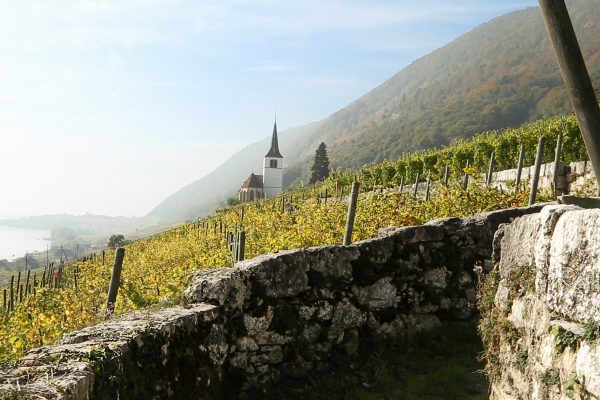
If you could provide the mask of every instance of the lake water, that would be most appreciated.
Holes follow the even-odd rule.
[[[45,251],[46,247],[50,245],[50,242],[43,239],[50,237],[50,231],[43,230],[25,229],[0,226],[0,260],[4,259],[13,260],[11,259],[24,256],[26,252],[31,253],[35,251]]]

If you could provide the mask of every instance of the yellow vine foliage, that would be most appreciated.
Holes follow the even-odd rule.
[[[187,287],[189,274],[207,268],[230,267],[234,256],[228,251],[225,231],[246,231],[245,257],[250,258],[266,253],[290,249],[342,243],[348,206],[349,185],[356,176],[353,171],[336,171],[321,186],[295,191],[273,198],[220,210],[213,216],[186,224],[173,230],[126,244],[120,287],[114,309],[116,314],[158,305],[168,305],[181,302],[181,293]],[[469,141],[461,141],[452,147],[412,155],[399,160],[363,168],[358,174],[362,187],[368,189],[359,196],[353,233],[353,241],[374,237],[381,227],[417,225],[436,218],[471,215],[480,212],[526,205],[529,195],[528,191],[507,192],[473,183],[466,192],[457,183],[447,188],[437,183],[429,201],[418,200],[407,194],[384,188],[396,187],[403,178],[412,179],[413,174],[429,174],[434,179],[441,178],[444,165],[451,164],[455,179],[463,174],[465,159],[472,159],[476,161],[469,173],[475,174],[491,151],[495,151],[500,167],[511,167],[515,162],[517,143],[535,144],[540,131],[554,141],[559,131],[565,132],[565,155],[575,159],[584,152],[576,123],[573,118],[549,120],[540,125],[526,125],[520,131],[488,132]],[[65,268],[60,278],[59,288],[37,287],[33,296],[27,296],[22,303],[16,303],[14,313],[0,308],[0,360],[9,361],[19,358],[29,349],[55,342],[65,333],[98,323],[107,317],[106,300],[115,251],[109,250],[104,257],[97,253],[90,261],[73,263]],[[532,157],[536,146],[528,146],[526,160]],[[328,189],[328,202],[321,198]]]
[[[223,231],[246,231],[246,259],[262,254],[289,249],[342,243],[348,206],[347,198],[329,198],[327,203],[317,200],[318,188],[271,199],[264,199],[255,204],[241,205],[220,211],[213,217],[188,224],[164,233],[126,245],[120,287],[115,306],[115,314],[157,305],[168,305],[180,302],[180,294],[187,286],[189,273],[204,268],[230,267],[233,261]],[[0,311],[0,358],[11,361],[22,356],[28,349],[56,342],[63,333],[101,322],[106,316],[106,301],[114,254],[112,250],[106,252],[104,266],[98,254],[92,261],[74,263],[63,270],[59,288],[36,288],[36,295],[26,297],[23,303],[16,303],[14,312]],[[438,187],[428,202],[414,199],[405,193],[362,193],[358,200],[353,236],[354,241],[375,236],[379,228],[420,224],[431,219],[454,216],[468,216],[477,212],[526,205],[529,193],[522,191],[510,194],[495,189],[472,185],[467,193],[457,186],[448,188]],[[78,283],[75,289],[75,274]]]

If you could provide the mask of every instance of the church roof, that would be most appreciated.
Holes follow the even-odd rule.
[[[263,188],[263,176],[261,175],[256,175],[252,172],[248,179],[244,182],[241,188]]]
[[[279,150],[278,145],[277,128],[276,123],[275,121],[273,132],[271,143],[271,146],[269,151],[266,155],[265,157],[282,158],[283,158]]]

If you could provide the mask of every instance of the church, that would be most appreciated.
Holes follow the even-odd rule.
[[[280,152],[278,147],[277,126],[275,120],[270,149],[263,159],[263,174],[257,176],[253,172],[243,184],[239,191],[239,202],[251,202],[257,199],[275,196],[282,193],[283,167],[283,157]]]

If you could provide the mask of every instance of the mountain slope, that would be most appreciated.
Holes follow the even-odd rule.
[[[152,210],[148,215],[158,217],[161,222],[169,222],[195,218],[211,212],[220,204],[224,204],[228,197],[236,193],[251,172],[262,174],[262,161],[270,145],[271,135],[244,148],[232,156],[216,169],[204,177],[186,186],[170,196]],[[319,121],[286,130],[278,133],[279,146],[284,158],[285,165],[291,165],[298,160],[306,158],[310,152],[307,140],[323,121]],[[318,143],[311,147],[316,148]]]
[[[457,139],[468,137],[486,130],[518,126],[522,123],[544,117],[569,113],[571,108],[539,8],[535,7],[510,13],[485,23],[434,52],[415,61],[381,85],[346,107],[330,116],[313,135],[326,138],[333,167],[356,168],[368,163],[397,158],[404,152],[445,145]],[[567,3],[586,60],[595,81],[600,80],[600,0],[574,0]]]

